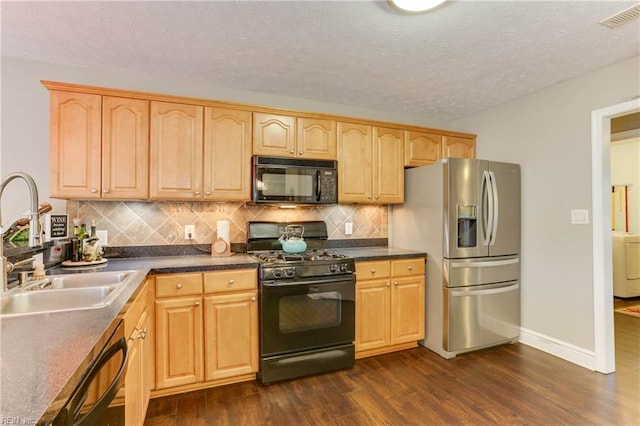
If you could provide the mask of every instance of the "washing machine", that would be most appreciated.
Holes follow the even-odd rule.
[[[612,236],[613,266],[613,294],[617,297],[627,298],[640,296],[640,234],[631,234],[613,231]]]

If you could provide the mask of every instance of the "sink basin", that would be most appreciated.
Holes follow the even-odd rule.
[[[0,301],[0,314],[5,315],[10,315],[51,312],[60,311],[67,311],[102,307],[108,305],[117,295],[117,286],[95,286],[95,287],[64,289],[57,289],[45,291],[25,291],[16,293],[3,297]]]
[[[97,287],[115,285],[121,284],[129,278],[133,271],[111,271],[109,272],[102,272],[82,273],[58,275],[51,275],[47,276],[51,281],[51,285],[45,288],[48,289],[81,288],[88,287]]]

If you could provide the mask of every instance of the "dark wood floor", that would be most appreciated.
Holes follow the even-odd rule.
[[[522,344],[508,345],[459,356],[448,361],[426,349],[419,348],[357,361],[354,369],[262,386],[252,382],[231,385],[151,400],[145,426],[166,425],[379,425],[512,425],[640,425],[640,318],[616,313],[616,373],[608,375],[593,372]]]

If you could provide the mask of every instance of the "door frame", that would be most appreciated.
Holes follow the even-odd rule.
[[[640,111],[640,99],[634,99],[629,101],[592,111],[591,116],[592,180],[592,226],[593,256],[592,260],[593,270],[594,322],[594,340],[595,370],[602,373],[609,374],[615,371],[615,356],[613,308],[611,223],[610,194],[611,181],[610,172],[610,130],[611,118],[635,112]]]

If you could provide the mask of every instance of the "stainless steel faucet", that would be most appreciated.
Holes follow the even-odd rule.
[[[2,194],[6,186],[13,180],[17,178],[21,178],[27,183],[30,194],[30,211],[28,215],[29,219],[29,238],[28,243],[29,247],[42,247],[38,209],[38,193],[36,184],[32,177],[26,173],[16,172],[6,177],[0,184],[0,203],[2,198]],[[4,255],[4,240],[0,244],[0,272],[1,288],[2,294],[8,290],[8,275],[13,268]],[[2,223],[1,206],[0,206],[0,227]]]

